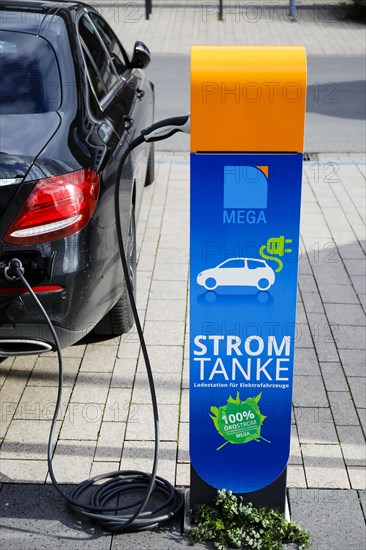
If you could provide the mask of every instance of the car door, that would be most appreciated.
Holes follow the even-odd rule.
[[[84,14],[79,18],[78,29],[79,32],[90,84],[101,110],[112,124],[117,135],[121,139],[125,129],[124,121],[124,117],[129,116],[132,107],[132,103],[128,93],[124,92],[126,80],[117,71],[113,62],[110,54],[102,38],[91,19],[88,15]]]
[[[132,109],[132,102],[126,91],[126,79],[117,73],[109,53],[104,43],[89,16],[83,12],[78,21],[77,25],[84,62],[83,70],[89,81],[91,92],[90,97],[83,100],[88,103],[95,128],[96,140],[104,143],[104,158],[98,170],[101,178],[101,191],[96,216],[96,222],[101,231],[95,232],[96,240],[89,247],[97,249],[97,261],[103,265],[104,272],[100,287],[100,301],[104,303],[107,312],[121,295],[123,280],[117,243],[116,226],[114,212],[114,187],[119,184],[119,203],[122,233],[127,246],[134,214],[133,203],[133,164],[130,154],[122,167],[122,158],[128,146],[129,135],[124,124],[124,117],[129,115]]]
[[[262,261],[254,259],[246,259],[247,273],[247,278],[249,286],[257,286],[258,282],[265,274],[265,267]]]
[[[226,286],[236,286],[245,284],[243,281],[245,264],[244,259],[230,259],[225,262],[218,267],[218,278],[219,284]]]
[[[116,101],[112,105],[110,116],[116,120],[121,114],[117,111],[123,107],[122,120],[123,126],[127,123],[130,141],[139,135],[141,131],[153,122],[153,102],[152,87],[143,70],[132,68],[126,52],[120,42],[118,38],[106,21],[95,11],[89,10],[89,16],[95,27],[109,54],[118,76],[122,81]],[[133,162],[133,176],[135,187],[135,215],[138,216],[144,185],[149,149],[149,145],[141,145],[130,155]]]

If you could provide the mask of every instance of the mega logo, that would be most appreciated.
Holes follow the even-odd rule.
[[[268,166],[232,166],[224,166],[224,198],[223,223],[230,223],[267,224],[265,212],[267,208],[268,190]]]

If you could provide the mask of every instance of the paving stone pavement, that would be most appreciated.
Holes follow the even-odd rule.
[[[356,534],[361,532],[363,520],[360,498],[365,490],[365,312],[365,290],[356,277],[365,278],[365,245],[362,226],[365,218],[365,162],[359,155],[327,155],[326,159],[320,155],[318,161],[304,163],[301,234],[302,244],[299,267],[298,314],[299,329],[296,345],[293,429],[288,474],[288,483],[293,516],[306,525],[326,509],[326,516],[316,524],[319,549],[342,550],[344,542],[327,543],[333,529],[323,527],[337,518],[343,525],[347,520],[338,509],[346,506],[358,511],[351,521]],[[178,487],[189,486],[188,415],[188,326],[187,322],[189,205],[189,155],[160,153],[157,159],[157,175],[155,184],[145,189],[138,229],[139,261],[137,283],[138,307],[145,329],[155,377],[160,411],[162,440],[159,473]],[[153,437],[152,410],[149,404],[149,391],[136,332],[132,330],[120,338],[98,341],[91,337],[65,350],[65,389],[54,463],[56,476],[63,483],[75,483],[92,475],[121,468],[136,468],[148,471],[152,463]],[[41,356],[10,358],[0,363],[1,388],[1,478],[7,491],[16,484],[48,484],[46,449],[49,426],[56,396],[57,364],[54,353]],[[360,539],[354,538],[353,550],[361,550]],[[334,180],[328,181],[330,166]],[[330,505],[321,507],[322,500]]]
[[[358,154],[319,154],[316,160],[304,164],[301,256],[299,262],[299,279],[293,425],[288,475],[289,498],[292,517],[310,530],[314,540],[313,550],[363,550],[365,537],[366,491],[365,458],[366,402],[365,365],[365,158]],[[188,345],[187,303],[189,250],[189,155],[162,152],[157,157],[157,182],[145,190],[138,230],[138,307],[144,325],[156,381],[163,437],[159,473],[181,488],[189,486]],[[72,516],[51,485],[47,472],[46,451],[49,425],[55,401],[57,381],[57,360],[53,354],[7,359],[0,363],[0,427],[2,546],[7,550],[50,548],[118,550],[137,545],[142,549],[157,550],[189,546],[177,523],[158,533],[132,534],[112,537]],[[65,372],[64,402],[58,424],[55,469],[59,481],[69,485],[96,474],[123,468],[151,469],[153,444],[152,415],[147,384],[136,332],[132,329],[126,336],[100,342],[91,338],[64,350]],[[153,0],[153,13],[149,22],[144,20],[144,3],[99,1],[93,3],[121,36],[129,52],[137,37],[143,37],[153,53],[189,54],[191,44],[305,44],[308,54],[364,55],[364,25],[350,16],[350,3],[298,1],[299,22],[291,23],[286,16],[287,2],[226,2],[225,23],[216,20],[217,2]]]
[[[94,5],[119,33],[128,51],[132,51],[136,37],[142,37],[153,53],[184,54],[188,55],[192,44],[209,44],[296,45],[301,44],[306,47],[308,55],[317,54],[365,54],[364,27],[361,21],[353,18],[350,11],[351,1],[336,0],[331,2],[319,0],[296,0],[298,21],[290,21],[288,15],[288,0],[271,0],[245,2],[241,0],[224,0],[224,21],[218,21],[218,0],[211,1],[191,0],[153,0],[153,11],[149,20],[145,20],[145,4],[142,0],[113,2],[109,0],[91,0],[90,4]]]

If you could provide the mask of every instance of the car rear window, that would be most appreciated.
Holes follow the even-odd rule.
[[[32,114],[49,112],[57,110],[60,106],[61,94],[61,88],[57,62],[52,48],[46,40],[39,36],[13,31],[0,31],[0,114]]]

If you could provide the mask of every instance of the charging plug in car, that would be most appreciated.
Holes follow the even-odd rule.
[[[56,255],[56,251],[49,256],[43,257],[39,251],[12,251],[0,255],[0,278],[6,285],[7,288],[10,283],[20,282],[15,269],[20,263],[22,273],[32,285],[38,285],[43,284],[51,279],[53,266]],[[17,254],[16,258],[13,256]]]
[[[7,265],[4,266],[3,271],[3,275],[5,280],[9,282],[11,282],[19,280],[19,277],[17,273],[17,269],[19,269],[24,275],[24,268],[21,261],[16,258],[14,258],[9,261]]]

